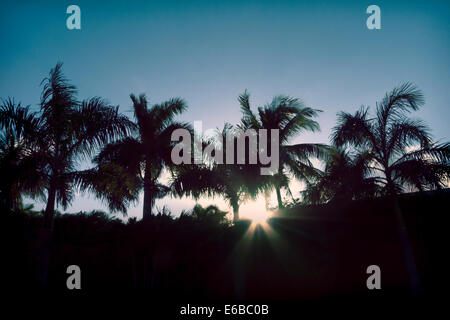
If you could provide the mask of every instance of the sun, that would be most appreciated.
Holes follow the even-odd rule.
[[[241,214],[242,218],[246,218],[251,220],[253,223],[260,224],[264,223],[269,218],[270,214],[266,209],[265,203],[264,199],[259,198],[254,201],[249,202],[243,205],[241,210]]]
[[[269,214],[267,211],[261,211],[263,212],[253,214],[253,217],[251,218],[252,222],[259,224],[265,223],[268,218]]]

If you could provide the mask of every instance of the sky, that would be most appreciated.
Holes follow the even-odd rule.
[[[318,120],[322,132],[301,134],[292,143],[308,142],[327,143],[338,111],[353,112],[362,105],[374,107],[387,91],[406,81],[415,83],[425,93],[426,105],[414,115],[429,123],[435,140],[449,141],[450,61],[450,1],[266,1],[80,1],[73,1],[1,1],[0,9],[0,98],[12,97],[37,109],[41,91],[40,82],[58,61],[64,62],[64,74],[78,89],[80,100],[100,95],[132,117],[130,93],[145,93],[153,104],[174,97],[182,97],[188,102],[189,110],[177,119],[185,121],[202,121],[204,129],[222,127],[225,122],[238,123],[240,118],[237,96],[247,88],[251,94],[251,103],[256,107],[269,102],[274,95],[285,94],[300,98],[309,106],[323,110]],[[105,205],[89,196],[79,194],[68,211],[106,209]],[[81,30],[68,30],[66,26],[66,8],[74,3],[81,8]],[[374,3],[381,8],[381,30],[369,30],[366,26],[366,8]],[[157,201],[157,207],[167,205],[176,216],[182,209],[190,209],[195,202],[191,199],[167,199]],[[142,201],[129,209],[128,216],[142,217]],[[216,204],[227,210],[225,202],[215,199],[202,199],[201,204]],[[242,212],[262,205],[260,201],[242,206]],[[294,195],[298,195],[299,187],[294,185]]]

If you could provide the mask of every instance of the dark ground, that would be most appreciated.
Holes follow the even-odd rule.
[[[167,305],[168,319],[175,317],[177,306],[189,303],[234,303],[267,302],[280,312],[290,310],[288,314],[306,306],[320,312],[320,306],[330,304],[351,308],[367,303],[373,307],[382,302],[411,305],[440,295],[448,269],[447,244],[449,189],[430,193],[402,195],[398,202],[406,223],[420,277],[421,291],[414,296],[411,292],[400,246],[392,199],[382,199],[286,209],[281,217],[272,218],[266,226],[255,226],[244,220],[233,228],[196,222],[189,219],[173,220],[164,216],[154,217],[150,221],[125,224],[101,215],[60,215],[55,220],[47,287],[44,291],[37,280],[40,276],[36,271],[39,259],[39,241],[41,218],[21,213],[6,213],[3,220],[2,263],[5,268],[2,289],[25,300],[52,296],[53,301],[68,299],[93,303],[102,299],[120,305],[148,303],[149,308]],[[73,264],[80,266],[82,274],[82,290],[75,292],[66,289],[66,267]],[[371,291],[366,288],[366,267],[373,264],[381,268],[381,290]]]

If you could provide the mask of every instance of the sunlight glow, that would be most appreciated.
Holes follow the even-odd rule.
[[[257,198],[255,201],[251,201],[242,206],[242,210],[241,212],[242,218],[250,219],[253,223],[260,224],[264,223],[270,216],[270,211],[269,213],[266,209],[265,202],[263,198]]]
[[[252,222],[259,224],[261,224],[265,222],[268,218],[269,214],[267,211],[263,211],[261,212],[260,212],[253,214],[251,218]]]

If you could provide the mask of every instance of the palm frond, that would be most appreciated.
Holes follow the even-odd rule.
[[[187,110],[187,105],[184,99],[178,98],[172,98],[168,100],[159,104],[154,105],[150,111],[153,115],[153,120],[157,123],[161,123],[161,128],[165,128],[168,125],[170,125],[176,115],[178,115]]]
[[[88,100],[84,100],[74,111],[72,117],[72,128],[74,132],[74,143],[71,150],[89,156],[100,147],[115,140],[126,136],[136,129],[136,125],[125,116],[120,114],[118,106],[114,107],[110,106],[105,100],[99,97],[95,97]]]
[[[128,172],[139,176],[141,169],[141,164],[144,160],[144,147],[141,142],[131,137],[127,137],[123,139],[109,144],[104,147],[101,151],[93,160],[97,165],[100,165],[110,163],[114,163],[124,168]]]
[[[259,123],[257,118],[253,112],[252,111],[250,105],[250,96],[249,92],[246,90],[241,94],[239,95],[238,100],[241,107],[242,117],[241,122],[241,126],[243,130],[250,129],[256,129],[260,128],[260,123]]]
[[[428,148],[431,142],[430,131],[429,127],[425,125],[423,121],[405,118],[397,121],[393,123],[388,133],[387,142],[387,153],[390,157],[395,153],[399,154],[403,153],[405,147],[410,147],[418,143],[420,144],[421,148]]]
[[[391,92],[387,93],[383,99],[377,107],[377,117],[380,128],[385,128],[391,119],[397,119],[402,116],[404,112],[419,110],[417,109],[424,104],[424,98],[423,94],[416,86],[411,83],[407,82],[393,89]]]
[[[283,146],[283,151],[291,155],[295,158],[302,161],[307,160],[312,157],[321,160],[326,160],[329,158],[332,148],[325,144],[300,143],[302,144],[289,145]]]
[[[136,175],[131,174],[122,167],[114,163],[106,163],[92,169],[80,171],[72,173],[72,178],[76,186],[82,191],[88,191],[92,193],[98,198],[105,202],[112,212],[121,212],[125,214],[127,209],[130,205],[138,200],[139,192],[142,187],[142,182],[138,179]]]
[[[377,140],[374,132],[372,123],[370,119],[368,119],[368,108],[361,107],[354,115],[346,112],[340,112],[337,116],[337,125],[332,129],[331,140],[334,146],[338,147],[342,147],[349,144],[358,147],[365,146],[369,143],[373,146],[377,146]]]
[[[423,159],[409,159],[401,162],[391,167],[391,169],[396,180],[400,181],[402,185],[411,185],[416,187],[420,191],[431,189],[439,189],[444,186],[444,184],[450,177],[450,165],[443,163],[437,163]]]
[[[280,130],[280,139],[283,143],[287,143],[289,139],[293,137],[303,131],[308,131],[313,132],[320,131],[320,127],[317,121],[312,120],[311,117],[316,117],[320,111],[310,108],[305,108],[300,109],[294,114]]]
[[[432,144],[427,147],[411,151],[406,153],[395,161],[392,165],[393,166],[409,160],[428,160],[433,162],[438,163],[448,164],[450,160],[450,143],[442,143],[440,144]]]
[[[191,196],[196,199],[203,195],[210,197],[216,195],[223,195],[227,190],[225,177],[221,176],[214,171],[207,167],[199,165],[188,165],[184,166],[180,166],[176,174],[172,177],[171,184],[171,188],[174,195],[180,196]]]
[[[47,122],[57,125],[59,121],[65,120],[70,114],[72,107],[78,104],[76,98],[77,90],[75,86],[71,85],[62,73],[62,63],[59,62],[50,72],[48,77],[44,78],[41,83],[43,86],[41,97],[41,105],[42,117],[47,119]]]

